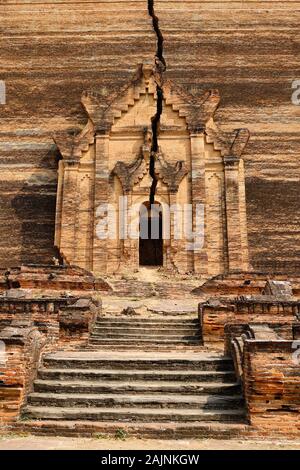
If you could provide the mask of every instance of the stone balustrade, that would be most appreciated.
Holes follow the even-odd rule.
[[[300,300],[289,300],[285,298],[280,299],[273,296],[261,296],[241,297],[233,299],[220,298],[208,300],[199,304],[199,317],[202,329],[203,339],[205,343],[212,343],[219,344],[222,348],[225,335],[224,330],[225,324],[238,323],[243,323],[247,324],[256,323],[265,323],[277,325],[277,329],[281,327],[284,331],[285,326],[291,331],[293,323],[297,323],[300,313]]]
[[[46,343],[46,337],[40,333],[36,327],[30,327],[26,328],[20,327],[6,327],[0,331],[0,344],[4,345],[0,360],[0,423],[6,423],[15,419],[19,416],[21,408],[27,394],[30,390],[38,368],[41,352]]]

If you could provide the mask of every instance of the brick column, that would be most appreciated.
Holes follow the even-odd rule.
[[[229,271],[239,271],[245,269],[247,263],[243,262],[243,260],[248,258],[244,252],[246,248],[242,242],[244,228],[241,218],[241,212],[245,206],[245,202],[242,198],[240,191],[239,165],[240,161],[239,157],[231,156],[224,156],[225,185],[226,212],[227,230],[228,260]]]
[[[206,205],[205,178],[205,161],[204,134],[196,131],[190,134],[191,146],[191,183],[192,195],[193,217],[193,231],[199,233],[199,228],[196,227],[196,208],[197,204],[201,204]],[[200,248],[195,247],[194,254],[194,272],[200,274],[207,274],[207,266],[208,262],[206,245],[207,247],[206,226],[206,216],[204,210],[204,221],[202,221],[202,230],[204,230],[204,245]]]
[[[90,270],[92,269],[92,256],[94,208],[94,177],[93,173],[94,169],[94,162],[82,164],[80,166],[78,176],[78,185],[79,199],[77,215],[77,221],[75,238],[76,244],[76,264],[81,267]]]
[[[76,255],[75,250],[76,217],[78,208],[78,189],[77,185],[78,171],[78,162],[74,161],[65,161],[63,196],[61,215],[61,230],[60,249],[62,254],[66,259],[67,262],[73,263]]]
[[[64,176],[64,163],[63,159],[60,159],[58,165],[58,178],[57,189],[56,206],[55,229],[55,237],[54,244],[59,248],[61,245],[61,230],[62,214],[63,198]]]
[[[98,221],[99,223],[100,218],[97,213],[99,206],[107,204],[109,199],[109,177],[108,156],[109,134],[104,132],[96,135],[96,144],[95,167],[95,183],[94,206],[94,232],[93,255],[93,271],[97,276],[107,272],[108,257],[107,248],[109,240],[105,239],[99,239],[96,232]]]
[[[124,227],[123,225],[124,233],[125,237],[123,241],[123,248],[122,259],[123,267],[127,268],[138,269],[139,265],[139,238],[135,239],[132,238],[132,234],[129,232],[135,227],[137,227],[137,231],[138,233],[139,219],[139,213],[132,214],[133,198],[132,190],[125,193],[124,195],[127,199],[127,204],[125,208],[124,215],[125,219],[123,219]]]

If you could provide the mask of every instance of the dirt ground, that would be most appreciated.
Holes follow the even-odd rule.
[[[0,437],[0,450],[300,450],[300,440],[261,440],[214,440],[210,439],[196,440],[191,439],[187,440],[153,440],[131,439],[121,440],[100,438],[102,439],[76,438],[53,437],[19,436],[16,435],[12,436],[4,436]]]

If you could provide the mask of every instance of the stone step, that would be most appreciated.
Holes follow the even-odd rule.
[[[232,395],[240,393],[240,386],[236,383],[207,382],[159,381],[120,381],[83,381],[76,377],[77,380],[44,380],[36,379],[34,382],[34,392],[65,393],[89,393],[93,394],[100,393],[111,393],[120,394],[124,393],[153,394],[163,394],[167,393],[186,394],[195,394],[199,395],[206,394],[215,394]]]
[[[171,355],[168,359],[159,359],[153,354],[151,359],[142,358],[138,359],[134,357],[121,359],[111,359],[105,351],[107,357],[103,357],[102,354],[88,352],[75,356],[70,354],[70,356],[65,354],[61,356],[56,354],[44,356],[43,365],[47,368],[52,367],[62,369],[69,368],[73,369],[77,368],[82,369],[120,369],[132,371],[133,370],[170,370],[185,369],[188,371],[192,370],[203,371],[233,371],[233,362],[231,358],[220,357],[199,359],[194,360],[176,357]]]
[[[24,408],[22,419],[63,420],[74,420],[105,421],[114,421],[119,423],[123,421],[132,422],[203,422],[213,422],[211,421],[243,423],[245,419],[244,409],[223,410],[183,409],[139,408],[96,408],[92,407],[88,408],[68,407],[69,408],[57,407],[42,407],[29,405]]]
[[[199,327],[195,325],[195,326],[187,328],[178,328],[174,327],[160,328],[159,326],[155,327],[147,327],[147,333],[153,335],[157,335],[161,336],[166,335],[178,335],[180,336],[198,334],[199,336],[200,331]],[[118,326],[112,327],[106,327],[108,326],[95,326],[93,329],[93,334],[119,334],[121,335],[131,333],[129,334],[133,334],[144,335],[145,331],[145,326],[137,328],[133,326],[123,327]]]
[[[185,295],[189,295],[191,291],[195,288],[195,285],[186,281],[184,282],[167,282],[163,281],[157,282],[151,282],[135,280],[123,280],[117,281],[113,279],[109,281],[113,288],[115,297],[129,297],[142,298],[153,297],[153,295],[160,295],[160,297],[169,299],[169,298],[182,300]]]
[[[226,383],[230,382],[234,383],[236,379],[234,371],[194,370],[146,370],[100,369],[56,369],[42,368],[38,370],[38,378],[41,381],[48,380],[71,381],[69,380],[98,381],[112,381],[117,385],[119,381],[133,382],[140,381],[146,382],[145,387],[150,382],[159,384],[163,381],[168,381],[171,386],[174,382],[178,384],[185,383],[203,382]]]
[[[53,420],[27,420],[19,421],[10,425],[12,432],[18,433],[23,432],[35,435],[52,436],[81,437],[101,437],[106,438],[110,437],[114,438],[122,433],[126,436],[130,438],[134,437],[147,439],[184,439],[188,438],[199,439],[223,439],[241,438],[250,432],[248,425],[229,422],[224,422],[220,423],[212,421],[204,422],[167,422],[165,421],[133,423],[122,421],[110,422],[101,421],[103,422],[80,420]]]
[[[158,345],[159,347],[163,345],[170,345],[170,346],[179,344],[186,345],[200,345],[200,338],[188,339],[169,339],[163,338],[165,339],[145,338],[138,338],[134,337],[130,339],[122,338],[119,339],[115,338],[103,338],[91,335],[89,340],[89,344],[125,345],[128,344],[136,345],[136,340],[140,341],[139,342],[139,346],[143,345],[147,346],[149,344]]]
[[[152,343],[136,345],[134,341],[125,344],[120,342],[115,344],[107,343],[109,344],[97,343],[89,343],[85,348],[86,351],[96,352],[97,351],[130,352],[135,351],[141,352],[150,351],[154,353],[164,352],[185,351],[191,351],[196,352],[200,350],[203,344],[202,342],[195,343],[182,343],[182,342],[175,344],[163,344],[161,345]]]
[[[118,332],[102,332],[104,331],[95,332],[94,330],[90,336],[90,340],[99,339],[103,339],[130,340],[152,340],[156,343],[158,339],[160,341],[170,341],[174,342],[183,341],[200,341],[199,331],[197,331],[190,335],[185,336],[178,334],[157,334],[153,333],[153,334],[133,333],[129,330],[125,330]]]
[[[142,327],[149,326],[149,328],[155,327],[162,328],[174,327],[174,326],[183,328],[190,327],[194,327],[199,326],[199,322],[198,318],[166,318],[161,317],[153,318],[147,318],[135,317],[131,318],[117,317],[98,317],[95,323],[95,325],[99,326],[104,325],[108,327],[111,326],[120,326],[129,327],[127,326]]]
[[[64,394],[60,393],[52,393],[32,392],[28,397],[28,404],[34,406],[77,407],[96,407],[101,408],[106,407],[129,408],[144,407],[148,408],[179,409],[197,409],[197,410],[239,408],[243,406],[244,402],[241,396],[225,396],[215,395],[211,396],[205,395],[189,395],[167,394],[156,395],[126,394],[114,394],[68,393]]]

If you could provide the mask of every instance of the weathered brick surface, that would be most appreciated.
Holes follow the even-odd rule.
[[[1,107],[1,189],[0,193],[1,217],[0,264],[7,266],[13,262],[52,262],[57,182],[58,151],[52,140],[52,134],[63,131],[71,135],[85,123],[85,116],[79,99],[83,91],[93,89],[99,93],[104,108],[120,86],[127,84],[138,63],[154,58],[157,39],[153,31],[146,1],[100,1],[79,3],[69,0],[61,4],[48,0],[39,5],[35,0],[16,2],[8,0],[1,3],[0,16],[2,26],[1,77],[7,83],[7,104]],[[167,76],[200,99],[204,90],[218,88],[223,101],[215,119],[225,125],[225,130],[247,126],[252,136],[247,150],[245,168],[250,258],[255,269],[297,272],[299,265],[299,212],[297,208],[299,196],[299,175],[298,108],[291,103],[291,84],[300,74],[297,59],[299,12],[292,1],[265,2],[258,10],[254,1],[192,1],[163,0],[154,2],[164,40],[164,53],[167,64]],[[107,167],[99,165],[99,186],[95,192],[99,202],[107,190]],[[236,204],[237,185],[229,184],[228,211]],[[229,226],[229,244],[236,258],[240,256],[236,247],[235,230]],[[204,197],[204,188],[195,181],[193,192],[195,201]],[[207,196],[214,200],[220,190],[219,180],[215,178],[213,190]],[[194,161],[194,170],[201,183],[201,162]],[[216,265],[227,255],[218,247]],[[235,172],[234,168],[225,175],[228,183]],[[211,231],[212,242],[217,244],[216,231]],[[97,255],[105,258],[106,252],[99,247]],[[99,151],[103,147],[105,139],[99,137]],[[216,226],[217,216],[213,214],[211,223]]]
[[[250,295],[259,295],[263,293],[265,289],[267,280],[283,281],[287,280],[286,274],[273,272],[265,273],[252,271],[250,272],[244,272],[228,273],[211,278],[199,287],[195,289],[191,292],[195,295],[213,295],[231,297]],[[293,295],[297,298],[300,297],[300,278],[295,275],[288,277],[288,281],[290,283]]]
[[[4,342],[5,346],[5,358],[4,362],[0,364],[0,423],[13,420],[19,416],[21,406],[28,392],[29,392],[39,364],[40,353],[45,343],[45,337],[35,328],[18,328],[8,327],[0,331],[0,340]]]
[[[297,321],[297,317],[300,312],[300,301],[294,300],[277,300],[271,297],[266,296],[254,297],[243,297],[230,300],[220,298],[199,304],[199,314],[204,342],[212,342],[222,344],[224,339],[224,325],[232,323],[242,323],[246,324],[257,323],[265,323],[280,328],[284,331],[285,325],[292,331],[292,323]]]
[[[86,344],[88,339],[89,333],[93,326],[96,318],[100,311],[101,304],[88,297],[84,298],[28,299],[0,298],[0,339],[5,345],[5,353],[4,362],[0,364],[0,422],[9,421],[19,416],[20,409],[33,382],[40,359],[41,351],[55,351],[59,348],[67,349]]]
[[[100,303],[87,298],[79,298],[73,303],[63,307],[60,312],[59,319],[59,340],[60,344],[64,344],[64,348],[72,348],[76,345],[81,345],[88,341],[89,335],[93,328],[97,317],[100,312]]]
[[[1,232],[0,247],[0,264],[4,266],[21,263],[50,263],[53,255],[57,177],[57,151],[52,139],[53,133],[66,130],[71,133],[86,121],[80,100],[82,92],[91,88],[97,89],[105,104],[113,92],[127,82],[140,62],[155,57],[156,41],[145,1],[97,1],[93,3],[68,0],[63,3],[47,0],[41,2],[23,0],[19,3],[7,0],[0,5],[1,39],[1,79],[6,81],[7,95],[7,105],[0,106],[1,124],[0,147],[1,151],[1,166],[0,215]]]
[[[60,329],[68,329],[68,325],[72,326],[76,329],[88,332],[90,323],[93,324],[95,316],[101,307],[101,303],[89,297],[84,298],[72,297],[40,298],[15,298],[0,297],[0,324],[16,324],[20,323],[25,324],[30,324],[36,326],[40,332],[45,334],[52,340],[58,340],[60,335]]]
[[[95,278],[92,273],[77,266],[65,265],[20,265],[22,266],[9,268],[3,276],[3,285],[7,288],[39,289],[43,291],[43,295],[47,291],[70,291],[74,292],[81,291],[96,291],[105,292],[111,290],[109,284],[100,278]]]
[[[97,89],[83,94],[81,100],[87,114],[87,124],[79,134],[73,137],[64,132],[54,137],[60,154],[56,216],[55,243],[64,259],[94,272],[96,276],[123,271],[135,272],[141,264],[161,264],[168,269],[182,273],[191,272],[206,275],[223,273],[227,270],[248,269],[248,252],[245,199],[245,186],[242,153],[249,139],[249,133],[246,128],[236,129],[226,132],[214,124],[214,114],[220,100],[218,90],[210,90],[197,100],[193,94],[187,93],[174,82],[165,80],[157,64],[152,61],[143,63],[127,86],[120,89],[105,109]],[[160,207],[163,226],[159,260],[152,260],[154,247],[145,250],[149,257],[140,256],[140,251],[146,247],[133,233],[138,228],[141,218],[139,208],[147,209],[147,218],[152,216],[149,206],[151,197]],[[152,117],[156,115],[158,98],[157,93],[158,87],[163,95],[162,105],[165,110],[161,117],[160,133],[156,144],[156,132],[151,130]],[[187,210],[187,205],[192,208],[193,215],[189,229],[194,232],[189,237],[187,226],[181,235],[183,212]],[[110,233],[106,232],[107,204],[115,210],[108,213]],[[178,208],[176,220],[174,214],[169,215],[167,208]],[[123,223],[127,233],[122,235],[119,229]],[[205,207],[205,215],[199,213],[201,207]],[[204,233],[202,237],[201,228],[204,223]],[[126,207],[121,206],[125,197]]]
[[[295,356],[296,349],[292,341],[266,341],[246,340],[244,345],[243,362],[243,376],[244,390],[247,406],[249,420],[252,425],[265,430],[271,433],[276,429],[277,434],[285,434],[291,436],[300,434],[300,355]]]
[[[299,272],[299,216],[299,187],[300,171],[299,164],[300,142],[298,138],[299,126],[299,108],[291,103],[292,81],[300,78],[299,58],[299,30],[300,12],[297,4],[292,0],[284,0],[257,2],[249,0],[224,1],[214,0],[207,1],[155,0],[155,6],[164,38],[164,55],[168,66],[167,75],[200,96],[203,89],[214,87],[218,88],[222,97],[222,104],[217,117],[229,127],[248,127],[252,136],[245,152],[246,193],[250,260],[255,270],[271,271]]]

